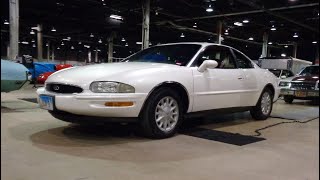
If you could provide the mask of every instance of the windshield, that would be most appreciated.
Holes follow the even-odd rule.
[[[281,71],[282,70],[274,69],[268,69],[269,71],[273,73],[276,77],[280,77]]]
[[[181,66],[186,66],[193,57],[198,51],[201,47],[201,45],[193,44],[178,44],[174,45],[171,45],[155,46],[141,51],[131,56],[124,60],[122,61],[127,62],[151,62],[158,63],[175,64]]]
[[[303,76],[318,75],[319,75],[319,66],[311,66],[307,67],[300,72],[299,75]]]

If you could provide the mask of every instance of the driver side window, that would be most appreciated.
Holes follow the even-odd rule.
[[[192,65],[192,66],[196,66],[198,67],[206,60],[213,60],[217,61],[218,65],[217,68],[224,69],[234,69],[236,68],[233,57],[231,53],[229,48],[221,46],[209,46],[201,53]]]

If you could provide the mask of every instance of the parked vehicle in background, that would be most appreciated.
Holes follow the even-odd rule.
[[[146,136],[153,138],[167,138],[175,134],[184,117],[190,114],[201,114],[218,109],[234,111],[249,111],[254,119],[264,120],[269,117],[273,106],[273,102],[277,100],[279,95],[279,90],[276,77],[270,71],[260,68],[241,52],[229,46],[207,43],[175,43],[154,46],[132,55],[118,63],[107,63],[71,68],[54,73],[47,79],[45,87],[37,89],[38,99],[40,107],[49,111],[55,118],[69,122],[86,124],[112,122],[135,122],[140,124],[141,129]]]
[[[37,78],[37,84],[44,84],[48,77],[55,72],[63,69],[73,67],[72,65],[68,64],[58,64],[54,66],[54,70],[56,71],[52,72],[47,72],[40,74]]]
[[[281,89],[280,94],[283,95],[285,102],[290,103],[292,103],[294,99],[301,99],[317,101],[319,97],[319,65],[311,65],[313,66],[308,66],[301,70],[296,76],[284,79],[280,81],[279,85]]]
[[[2,60],[1,58],[1,92],[8,92],[20,89],[23,85],[25,85],[28,80],[28,69],[23,65],[19,63],[14,62],[9,60]]]
[[[260,58],[258,64],[261,68],[268,69],[276,69],[289,70],[296,74],[301,71],[301,69],[307,66],[312,65],[312,62],[295,58],[289,57],[266,57],[264,58]]]
[[[281,69],[267,69],[274,74],[278,79],[284,79],[289,77],[293,77],[294,75],[294,74],[291,70]]]

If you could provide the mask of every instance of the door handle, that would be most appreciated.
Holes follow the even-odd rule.
[[[243,77],[238,77],[238,80],[243,80]]]

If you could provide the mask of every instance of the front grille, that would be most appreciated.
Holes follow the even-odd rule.
[[[61,84],[55,83],[51,83],[46,85],[46,90],[49,91],[57,93],[69,94],[76,93],[80,93],[84,90],[81,88],[76,86],[70,85]]]
[[[315,83],[303,82],[292,82],[291,84],[291,88],[302,90],[311,90],[315,89]]]

